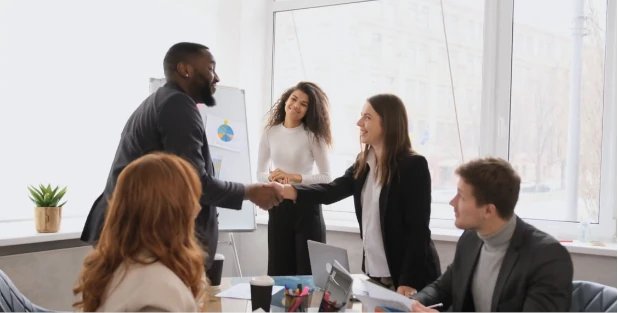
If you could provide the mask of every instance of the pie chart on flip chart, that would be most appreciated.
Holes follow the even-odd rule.
[[[229,120],[225,120],[224,124],[220,125],[218,128],[217,132],[219,139],[223,141],[224,142],[228,142],[232,141],[234,136],[234,132],[232,128],[229,124]]]

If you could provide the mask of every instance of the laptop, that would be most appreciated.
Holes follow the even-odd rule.
[[[314,283],[314,285],[322,290],[326,289],[327,282],[335,259],[343,268],[349,272],[349,264],[347,250],[345,249],[310,240],[308,240],[308,246],[310,261]]]

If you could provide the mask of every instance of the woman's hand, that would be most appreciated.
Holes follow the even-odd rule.
[[[269,177],[269,181],[273,181],[278,182],[282,184],[297,183],[301,183],[302,181],[302,176],[298,174],[291,174],[284,171],[278,168],[273,171],[271,171]]]
[[[417,290],[411,287],[407,286],[399,286],[397,289],[397,293],[401,294],[407,297],[409,297],[418,292],[417,291]]]

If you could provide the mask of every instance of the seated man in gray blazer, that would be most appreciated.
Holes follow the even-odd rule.
[[[573,266],[570,254],[556,239],[528,224],[515,215],[514,211],[518,198],[521,180],[510,164],[505,160],[493,158],[483,158],[461,165],[456,171],[460,179],[458,184],[457,193],[450,203],[454,207],[456,227],[465,230],[457,244],[454,259],[442,276],[413,296],[417,300],[411,310],[420,312],[436,311],[426,306],[442,303],[444,309],[451,307],[453,312],[476,311],[482,312],[497,311],[553,311],[566,312],[570,311],[573,274]]]

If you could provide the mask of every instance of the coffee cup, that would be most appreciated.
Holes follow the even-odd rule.
[[[212,286],[220,286],[221,282],[222,275],[223,269],[223,265],[225,258],[223,254],[221,254],[217,253],[214,258],[214,260],[210,269],[208,270],[207,275],[209,279]]]
[[[269,276],[260,276],[254,277],[250,280],[250,285],[252,308],[252,312],[260,308],[266,312],[269,312],[270,310],[272,298],[272,292],[274,284],[274,280]]]

